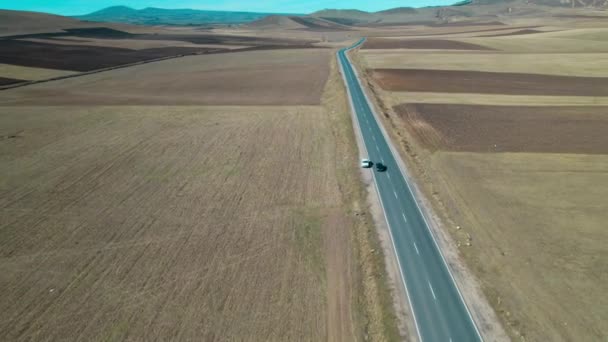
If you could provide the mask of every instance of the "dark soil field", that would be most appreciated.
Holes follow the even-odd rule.
[[[255,46],[266,45],[298,45],[304,43],[302,40],[279,38],[261,37],[257,37],[234,35],[224,35],[204,33],[198,34],[185,34],[153,33],[136,34],[104,27],[97,27],[95,28],[87,28],[67,29],[62,32],[58,32],[31,34],[6,37],[4,39],[45,38],[78,37],[85,38],[112,39],[162,40],[167,40],[180,41],[198,44],[218,44]]]
[[[362,48],[365,49],[436,49],[459,50],[492,50],[492,49],[482,46],[474,44],[462,42],[436,39],[414,39],[410,40],[404,39],[393,39],[371,38],[364,43]]]
[[[536,107],[514,106],[497,106],[442,104],[403,104],[395,107],[396,112],[406,121],[407,126],[423,145],[432,150],[440,150],[478,152],[532,152],[557,153],[608,154],[608,107]]]
[[[560,95],[583,96],[608,96],[608,78],[592,77],[582,77],[513,73],[466,71],[446,70],[393,69],[374,69],[369,73],[383,89],[390,91],[408,91],[431,92],[460,93],[499,94],[516,95]]]
[[[135,34],[107,28],[98,28],[68,29],[63,32],[32,34],[8,37],[1,40],[0,47],[0,63],[32,67],[77,71],[83,72],[172,56],[202,54],[213,52],[228,52],[228,48],[224,49],[220,47],[181,47],[177,46],[142,49],[131,49],[107,46],[100,46],[66,45],[64,39],[53,45],[52,40],[69,36],[69,39],[90,38],[119,41],[123,39],[130,39],[154,41],[177,41],[195,44],[206,44],[240,46],[249,49],[267,49],[293,47],[307,47],[307,41],[289,39],[205,34]],[[25,41],[26,38],[45,38],[46,42]]]
[[[88,71],[165,57],[201,53],[206,53],[220,49],[175,47],[138,50],[104,47],[68,45],[49,44],[15,40],[5,40],[0,43],[0,63],[32,67],[77,71]]]
[[[0,86],[4,86],[19,83],[23,82],[25,81],[21,80],[9,78],[0,77]]]

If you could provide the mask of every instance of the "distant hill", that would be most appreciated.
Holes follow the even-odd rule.
[[[255,21],[246,24],[247,27],[259,29],[304,29],[306,28],[303,24],[298,23],[287,16],[275,15],[270,15]]]
[[[341,31],[350,30],[350,27],[334,22],[310,16],[293,16],[271,15],[273,16],[268,16],[256,21],[246,24],[247,27],[258,29],[271,29],[294,30],[325,31]]]
[[[0,35],[4,36],[47,32],[56,32],[61,31],[62,28],[76,28],[86,26],[86,24],[71,18],[43,13],[6,10],[0,10]]]
[[[581,7],[590,8],[595,8],[608,7],[608,0],[526,0],[470,0],[468,5],[483,5],[510,4],[524,3],[529,4],[540,5],[552,7],[577,8]]]
[[[75,16],[75,18],[86,21],[107,22],[113,22],[143,25],[196,25],[219,24],[238,24],[252,22],[274,14],[268,13],[240,12],[224,11],[213,11],[186,9],[174,9],[146,8],[139,10],[124,6],[115,6],[103,9],[99,11],[84,15]]]
[[[418,12],[416,8],[408,7],[397,7],[399,8],[394,8],[376,12],[378,14],[413,14]]]
[[[571,11],[586,11],[585,15],[594,15],[593,11],[599,15],[603,15],[603,9],[608,8],[608,0],[464,0],[455,3],[451,6],[443,6],[416,8],[403,7],[374,12],[367,12],[356,10],[342,10],[328,9],[312,13],[310,16],[345,25],[360,26],[378,26],[406,24],[444,25],[448,24],[481,23],[499,24],[502,19],[506,20],[510,17],[529,16],[546,16],[555,15],[568,16]]]
[[[327,9],[319,11],[310,14],[311,17],[321,18],[345,25],[356,25],[369,23],[380,20],[376,14],[372,13],[358,10],[350,9],[343,10],[331,9]]]

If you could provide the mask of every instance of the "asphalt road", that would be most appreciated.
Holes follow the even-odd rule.
[[[349,90],[350,98],[369,158],[374,162],[381,162],[388,167],[385,172],[378,172],[374,169],[369,170],[374,173],[374,179],[388,225],[410,307],[413,312],[418,336],[423,342],[440,341],[444,342],[453,341],[481,341],[482,339],[473,321],[421,211],[403,174],[400,169],[361,87],[356,75],[346,54],[347,50],[357,47],[363,40],[351,47],[338,51],[338,58],[342,66],[342,73]]]

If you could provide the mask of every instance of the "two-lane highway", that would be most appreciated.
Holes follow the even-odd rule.
[[[434,238],[410,188],[388,144],[385,136],[369,104],[346,52],[363,43],[363,39],[350,48],[339,50],[338,56],[344,79],[348,89],[355,120],[358,124],[369,158],[374,162],[381,162],[388,167],[385,172],[378,172],[372,169],[375,184],[385,215],[410,307],[413,313],[419,339],[425,342],[436,341],[482,341],[481,337]]]

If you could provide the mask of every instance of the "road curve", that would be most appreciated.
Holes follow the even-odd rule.
[[[424,342],[447,341],[457,342],[482,341],[482,338],[458,289],[431,231],[399,166],[375,115],[364,93],[346,52],[363,44],[363,38],[353,46],[340,50],[337,55],[345,83],[347,87],[354,116],[360,130],[369,159],[375,162],[381,162],[388,167],[387,171],[380,172],[370,169],[374,176],[374,181],[385,215],[398,263],[419,339]]]

